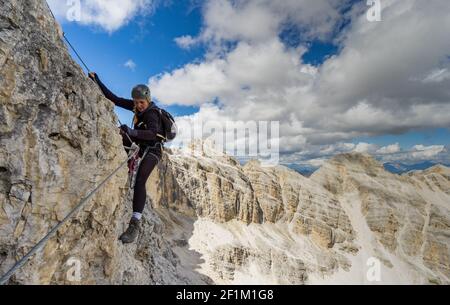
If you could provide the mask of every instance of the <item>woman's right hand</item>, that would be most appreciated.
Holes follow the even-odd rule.
[[[96,81],[97,75],[95,72],[89,72],[88,77],[89,75],[89,78],[95,81]]]

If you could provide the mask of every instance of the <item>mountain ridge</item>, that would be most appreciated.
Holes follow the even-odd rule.
[[[243,166],[236,165],[234,171],[226,164],[226,171],[217,160],[208,160],[207,155],[198,159],[173,152],[169,157],[174,166],[173,170],[184,196],[189,197],[197,214],[193,226],[199,227],[186,242],[205,258],[204,272],[217,283],[238,283],[241,277],[248,279],[257,275],[264,284],[283,280],[264,268],[265,253],[271,253],[275,248],[284,249],[279,255],[288,254],[297,259],[290,262],[289,269],[298,270],[297,279],[290,283],[323,283],[335,279],[344,283],[362,283],[350,277],[360,278],[366,268],[360,261],[364,257],[377,257],[382,263],[386,275],[385,283],[400,283],[447,282],[450,268],[448,252],[448,232],[441,235],[441,231],[425,230],[425,226],[439,222],[449,223],[448,216],[448,180],[437,172],[434,182],[422,181],[428,176],[419,173],[412,177],[403,177],[387,172],[381,164],[369,155],[355,153],[338,156],[324,165],[322,169],[308,178],[283,166],[264,168],[256,160]],[[227,258],[234,264],[229,275],[216,274],[221,267],[222,251],[235,253]],[[241,271],[248,267],[250,257],[259,262],[260,273],[249,275],[250,270]],[[225,209],[220,213],[204,213],[204,207],[196,207],[197,198],[201,198],[202,204],[210,209],[215,206]],[[417,255],[423,255],[423,260],[408,268],[411,258],[417,259]],[[256,244],[241,237],[242,232],[259,240]],[[284,246],[271,247],[278,243],[287,244],[298,252],[293,253]],[[274,235],[271,245],[263,236],[269,232]],[[192,197],[190,185],[198,186],[196,195]],[[215,164],[211,167],[197,166],[197,162]],[[427,198],[430,191],[443,198]],[[226,190],[230,198],[215,195]],[[178,168],[185,168],[189,175],[178,173]],[[410,278],[403,278],[399,274],[416,274]],[[288,239],[275,241],[280,234]],[[317,266],[324,264],[328,266],[320,271]],[[204,244],[204,240],[209,240],[214,246]],[[235,204],[236,195],[239,200],[239,209]],[[256,211],[256,217],[247,217]],[[242,184],[247,186],[242,194]],[[311,255],[320,259],[310,260]],[[334,262],[329,266],[324,261]],[[444,226],[444,233],[450,228]],[[440,253],[436,258],[434,250]],[[296,240],[294,244],[286,240]]]

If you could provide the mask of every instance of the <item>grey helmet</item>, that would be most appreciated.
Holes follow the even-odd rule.
[[[141,84],[142,85],[138,85],[132,89],[132,98],[135,99],[145,99],[150,102],[151,100],[151,92],[149,87]]]

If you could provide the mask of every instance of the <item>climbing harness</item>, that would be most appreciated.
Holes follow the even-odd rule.
[[[148,146],[142,157],[139,157],[139,155],[137,155],[129,161],[129,179],[130,189],[134,189],[136,182],[137,175],[141,164],[143,160],[144,160],[148,153],[150,148]]]
[[[160,158],[156,155],[150,152],[151,147],[152,148],[156,148],[159,144],[160,145],[162,152],[162,145],[158,143],[154,146],[147,146],[144,152],[142,157],[139,157],[139,155],[137,155],[128,162],[129,176],[128,183],[129,181],[130,190],[135,188],[136,181],[137,175],[141,164],[144,159],[148,156],[152,156],[156,158],[159,164]],[[125,147],[125,149],[130,149],[127,147]]]
[[[102,189],[109,180],[123,167],[127,164],[129,160],[139,153],[140,147],[134,143],[133,144],[131,150],[126,161],[125,161],[107,177],[92,191],[75,206],[67,215],[67,216],[48,232],[30,251],[13,266],[7,273],[0,278],[0,285],[6,284],[10,277],[16,273],[28,260],[33,255],[43,247],[54,234],[86,204],[98,191]]]
[[[129,161],[128,165],[129,173],[129,177],[128,181],[130,186],[130,190],[135,188],[136,181],[137,175],[141,164],[144,159],[145,159],[147,155],[153,155],[158,161],[159,163],[160,159],[160,158],[152,153],[150,152],[150,148],[157,148],[157,146],[160,146],[161,151],[164,152],[163,149],[163,145],[160,143],[158,143],[153,146],[147,146],[142,157],[139,157],[139,155],[137,155]],[[130,136],[126,133],[125,133],[130,143],[134,143],[133,142]],[[122,121],[121,123],[120,118],[118,121],[121,126],[123,126]],[[125,147],[126,150],[130,149],[129,147]]]

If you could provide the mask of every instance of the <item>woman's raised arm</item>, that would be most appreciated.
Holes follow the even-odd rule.
[[[133,100],[122,98],[117,96],[110,91],[101,81],[98,76],[95,72],[89,72],[89,77],[96,82],[107,99],[111,100],[116,106],[132,111],[133,111],[134,107],[134,103]]]

